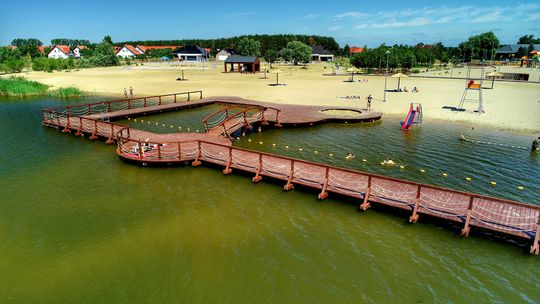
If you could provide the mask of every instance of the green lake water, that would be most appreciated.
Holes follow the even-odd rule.
[[[461,238],[457,227],[444,227],[421,218],[417,224],[408,224],[406,215],[374,209],[363,212],[356,211],[357,202],[330,198],[320,202],[314,193],[296,190],[284,193],[279,185],[269,182],[254,183],[244,175],[223,175],[217,169],[202,167],[147,168],[124,163],[114,154],[115,146],[41,127],[40,109],[62,103],[46,99],[0,100],[0,133],[4,139],[0,151],[0,303],[535,303],[540,301],[540,257],[528,255],[527,241],[521,245],[473,232],[470,238]],[[537,204],[540,200],[540,160],[524,149],[462,143],[456,139],[469,127],[429,122],[407,134],[397,130],[399,118],[384,118],[383,122],[371,125],[331,124],[307,128],[265,130],[242,137],[235,145],[434,184]],[[202,128],[198,120],[220,107],[214,106],[190,111],[149,116],[141,119],[160,123],[162,131],[178,128]],[[477,129],[476,138],[503,144],[529,147],[532,136]],[[389,155],[406,168],[387,168],[377,164]],[[343,159],[348,150],[357,155],[351,162]],[[144,125],[139,121],[127,121],[131,126]]]

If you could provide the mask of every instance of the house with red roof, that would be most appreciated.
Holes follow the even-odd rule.
[[[80,45],[73,48],[72,53],[73,53],[73,57],[77,58],[81,58],[82,57],[81,52],[82,50],[87,49],[87,47],[82,45]]]
[[[361,47],[357,47],[353,46],[351,47],[350,48],[350,54],[352,54],[361,53],[365,51],[365,49]]]
[[[73,55],[71,51],[69,46],[65,45],[55,45],[47,55],[48,58],[63,59],[67,59],[71,56]]]
[[[142,52],[134,46],[126,44],[118,49],[119,50],[115,52],[117,57],[128,58],[133,58],[139,55],[145,54]]]
[[[151,46],[137,45],[136,48],[138,50],[142,53],[146,53],[153,50],[160,49],[170,49],[171,51],[177,48],[179,46]]]

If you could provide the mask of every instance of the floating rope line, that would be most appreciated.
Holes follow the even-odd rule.
[[[484,141],[471,139],[466,137],[467,136],[463,135],[460,138],[460,140],[467,142],[475,143],[480,144],[490,145],[499,146],[510,148],[522,149],[526,150],[530,148],[528,148],[523,146],[513,145],[504,144],[493,142]]]

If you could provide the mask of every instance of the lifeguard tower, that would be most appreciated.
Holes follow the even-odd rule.
[[[466,86],[463,93],[461,100],[458,107],[451,110],[458,111],[463,111],[467,110],[464,107],[465,102],[478,103],[478,109],[474,111],[480,114],[484,113],[483,103],[482,88],[484,77],[484,67],[469,66],[467,70]]]

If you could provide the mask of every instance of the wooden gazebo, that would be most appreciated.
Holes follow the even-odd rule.
[[[238,72],[255,73],[260,71],[260,61],[258,57],[246,56],[229,56],[224,62],[224,72]]]

